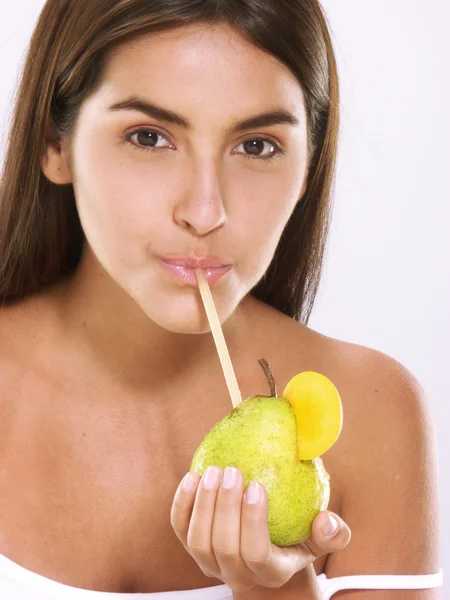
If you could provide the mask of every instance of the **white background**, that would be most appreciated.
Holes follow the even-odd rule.
[[[450,467],[449,416],[450,390],[450,242],[450,188],[448,176],[450,169],[450,119],[449,60],[450,0],[324,0],[323,4],[328,15],[337,54],[342,90],[342,130],[333,221],[324,279],[310,325],[325,334],[376,348],[396,358],[416,375],[428,393],[435,421],[439,448],[441,497],[441,562],[446,578],[450,578],[450,512]],[[4,135],[7,131],[12,97],[24,52],[43,0],[30,0],[15,3],[0,0],[0,123]],[[450,580],[445,582],[442,597],[450,596]]]

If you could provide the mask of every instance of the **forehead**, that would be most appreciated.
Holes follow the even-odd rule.
[[[133,94],[146,97],[160,103],[168,102],[172,108],[183,106],[215,106],[222,115],[225,108],[247,110],[259,109],[263,105],[282,105],[300,116],[304,113],[304,101],[301,86],[292,72],[271,54],[259,48],[245,37],[240,31],[226,24],[204,24],[199,23],[161,32],[142,35],[116,48],[108,58],[100,91],[109,100],[116,100]]]

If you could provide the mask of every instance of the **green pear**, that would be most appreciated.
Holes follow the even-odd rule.
[[[304,542],[310,537],[312,521],[319,512],[327,508],[330,494],[329,476],[320,457],[309,460],[299,460],[297,455],[296,438],[296,416],[287,399],[274,396],[254,396],[243,401],[211,429],[195,452],[190,469],[201,476],[208,466],[217,466],[223,469],[227,466],[235,466],[243,472],[245,488],[251,479],[257,481],[266,488],[268,499],[268,523],[271,541],[278,546],[288,546]]]

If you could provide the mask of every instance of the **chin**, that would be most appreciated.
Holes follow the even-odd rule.
[[[179,334],[204,334],[210,332],[209,324],[207,318],[195,311],[191,313],[187,312],[183,314],[170,314],[169,312],[162,314],[158,313],[154,314],[152,310],[152,314],[148,314],[149,318],[157,325],[163,329],[172,333]]]
[[[141,309],[153,323],[165,330],[177,334],[195,334],[199,335],[211,332],[206,312],[200,297],[195,295],[182,295],[178,297],[174,296],[161,298],[160,300],[153,297],[149,303],[148,296],[145,300],[141,298],[135,298]],[[228,301],[218,303],[216,306],[221,324],[227,320],[236,308],[238,302],[232,302]]]

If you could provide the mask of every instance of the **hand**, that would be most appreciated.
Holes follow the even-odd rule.
[[[294,574],[303,569],[322,555],[340,550],[348,544],[351,535],[348,526],[336,515],[323,511],[313,521],[311,537],[304,543],[293,546],[280,548],[271,543],[269,535],[267,493],[260,483],[251,482],[244,493],[243,474],[235,467],[229,467],[223,472],[219,467],[209,467],[200,479],[196,473],[188,473],[183,479],[176,492],[171,511],[171,525],[187,551],[195,560],[205,575],[220,579],[234,591],[247,591],[257,586],[276,588],[283,586]],[[331,514],[338,528],[328,536],[324,530]]]

